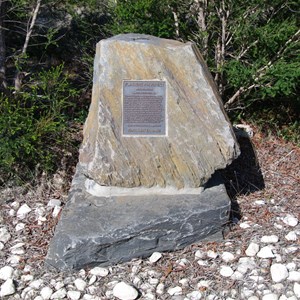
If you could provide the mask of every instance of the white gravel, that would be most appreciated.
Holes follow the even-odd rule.
[[[238,233],[235,238],[214,242],[200,242],[184,249],[169,253],[154,252],[148,259],[135,259],[130,262],[106,267],[97,266],[68,273],[58,273],[43,266],[43,255],[39,247],[46,247],[48,241],[42,236],[31,233],[37,228],[46,228],[51,222],[56,223],[57,215],[64,205],[63,199],[48,198],[45,203],[37,202],[27,203],[15,201],[2,206],[0,212],[0,298],[7,300],[49,300],[53,299],[90,300],[115,299],[126,300],[142,299],[151,300],[199,300],[204,299],[223,300],[295,300],[300,299],[300,225],[295,213],[290,215],[281,205],[279,200],[278,204],[265,200],[257,201],[252,205],[256,209],[269,209],[274,215],[267,228],[264,223],[256,224],[253,218],[244,217],[232,230]],[[35,255],[40,252],[41,258]]]

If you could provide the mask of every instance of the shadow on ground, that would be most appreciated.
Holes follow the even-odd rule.
[[[236,219],[241,219],[242,215],[240,208],[237,201],[237,197],[241,195],[245,195],[261,190],[265,188],[264,180],[257,157],[254,146],[249,137],[244,134],[238,134],[241,132],[237,132],[237,137],[240,147],[241,153],[239,157],[229,166],[225,169],[220,172],[225,184],[227,192],[232,202],[230,220],[233,221]]]

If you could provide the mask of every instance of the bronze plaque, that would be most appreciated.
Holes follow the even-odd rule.
[[[140,80],[136,81],[130,80],[123,80],[123,135],[128,136],[136,135],[157,136],[161,136],[166,135],[166,81],[146,81]]]

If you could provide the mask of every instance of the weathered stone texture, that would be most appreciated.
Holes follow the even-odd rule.
[[[93,196],[86,191],[85,184],[86,178],[78,165],[69,196],[69,200],[64,209],[50,244],[48,253],[45,261],[47,265],[61,270],[78,269],[96,265],[109,265],[131,260],[137,257],[146,257],[157,251],[167,251],[179,249],[219,232],[228,219],[228,213],[230,209],[230,201],[224,186],[216,175],[209,181],[201,194],[173,195],[118,196],[109,198]]]
[[[240,153],[230,124],[226,116],[217,91],[210,74],[198,50],[194,44],[156,38],[151,36],[134,34],[127,34],[100,41],[97,45],[94,67],[94,77],[92,101],[84,130],[84,139],[80,152],[80,163],[84,168],[84,174],[101,185],[128,187],[174,186],[178,188],[202,186],[211,176],[218,169],[226,167]],[[163,80],[167,82],[167,120],[168,132],[167,136],[155,137],[122,137],[122,81],[126,80]]]

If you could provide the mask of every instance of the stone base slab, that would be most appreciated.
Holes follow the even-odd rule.
[[[62,271],[98,265],[103,266],[128,261],[133,258],[150,256],[154,251],[170,251],[180,249],[220,232],[223,225],[227,222],[229,217],[230,203],[225,187],[217,176],[213,177],[199,194],[159,195],[99,197],[89,194],[86,190],[85,184],[86,178],[83,174],[79,165],[75,174],[69,196],[69,200],[64,208],[53,238],[51,241],[45,263]]]

